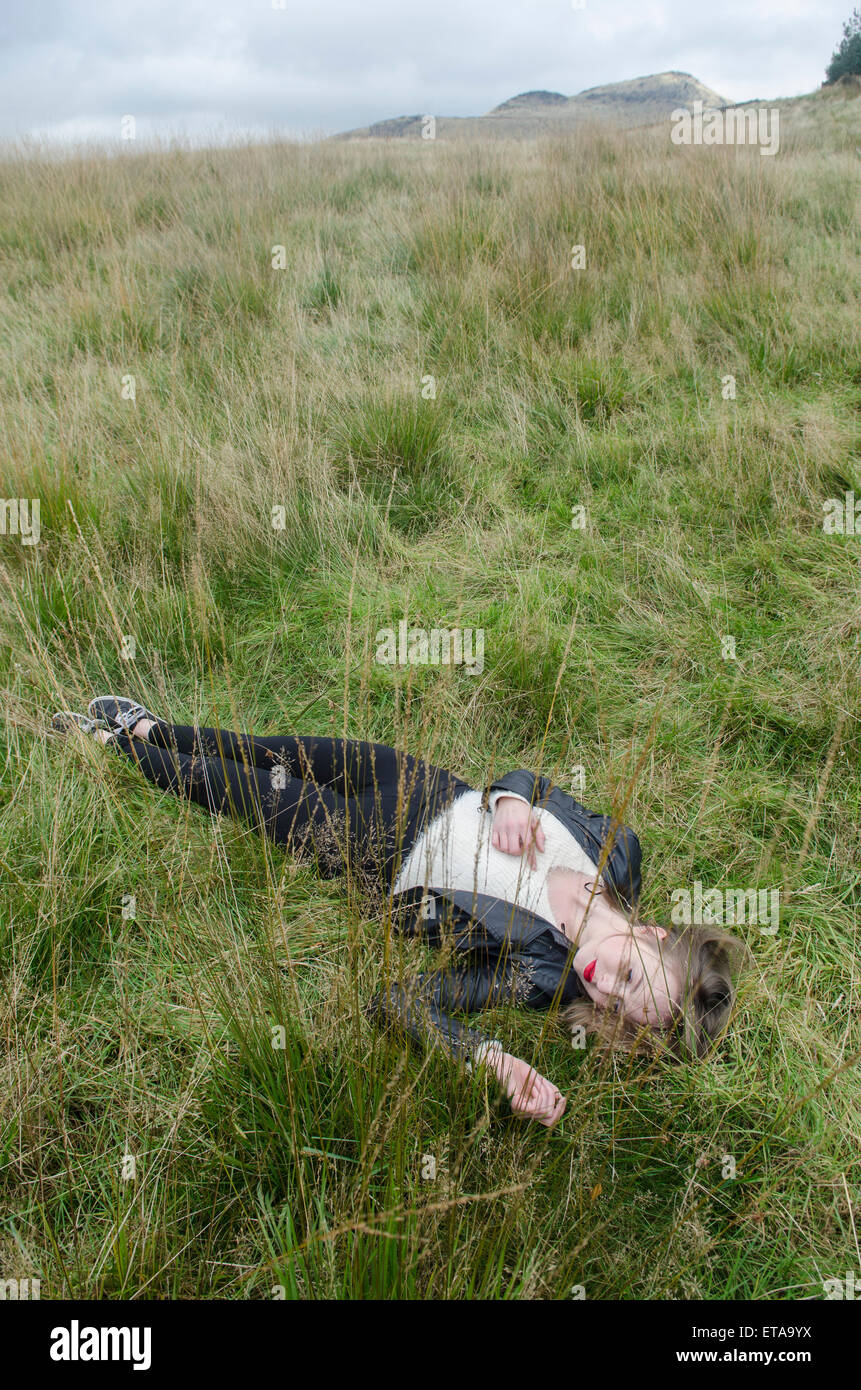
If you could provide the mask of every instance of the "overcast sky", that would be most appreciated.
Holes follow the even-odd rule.
[[[196,138],[234,132],[331,133],[401,114],[476,115],[525,89],[546,88],[570,95],[591,86],[667,70],[688,71],[730,101],[795,95],[817,88],[856,0],[715,0],[702,6],[689,0],[584,0],[509,0],[282,0],[219,0],[0,0],[0,136],[117,139],[122,116],[135,115],[138,139],[175,134]]]

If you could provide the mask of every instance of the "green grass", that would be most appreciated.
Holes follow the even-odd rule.
[[[859,1203],[858,1025],[860,537],[822,534],[822,501],[861,485],[857,448],[859,268],[853,131],[822,119],[763,160],[756,151],[676,149],[653,134],[595,135],[535,145],[334,144],[0,162],[2,495],[41,498],[41,544],[0,536],[2,627],[0,1276],[42,1278],[42,1297],[321,1297],[566,1299],[581,1284],[589,1299],[821,1298],[822,1280],[860,1267],[851,1208]],[[323,881],[250,832],[155,792],[130,766],[96,748],[46,737],[49,715],[111,688],[135,694],[169,717],[270,731],[332,732],[402,744],[474,780],[529,765],[573,790],[572,767],[583,764],[587,804],[625,807],[644,844],[644,912],[663,920],[676,886],[781,887],[778,935],[740,928],[754,954],[730,1031],[712,1062],[674,1067],[571,1049],[555,1018],[506,1011],[487,1021],[568,1094],[566,1117],[552,1133],[514,1119],[494,1090],[368,1029],[361,1009],[386,976],[422,962],[355,882]],[[374,633],[404,617],[419,625],[485,629],[485,670],[374,665]],[[587,270],[570,270],[571,245],[587,246]],[[571,529],[573,506],[587,507],[586,530]]]

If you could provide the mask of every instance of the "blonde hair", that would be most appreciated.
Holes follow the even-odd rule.
[[[671,927],[659,944],[662,959],[676,967],[683,982],[682,999],[674,1004],[670,1021],[659,1028],[637,1021],[622,1011],[615,1013],[599,1007],[590,999],[579,999],[561,1013],[562,1022],[570,1029],[580,1028],[597,1038],[600,1046],[651,1055],[664,1054],[677,1059],[698,1059],[706,1056],[727,1025],[735,998],[733,975],[741,957],[750,953],[740,939],[716,927],[698,925],[681,928]]]

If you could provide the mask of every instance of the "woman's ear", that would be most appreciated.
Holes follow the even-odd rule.
[[[637,923],[633,931],[643,937],[651,937],[652,939],[660,941],[666,938],[669,930],[656,924]]]

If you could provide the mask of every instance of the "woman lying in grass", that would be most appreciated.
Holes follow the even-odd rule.
[[[171,725],[125,697],[105,696],[91,702],[87,716],[66,712],[53,716],[55,729],[80,728],[133,760],[149,780],[210,810],[248,819],[275,842],[312,852],[322,876],[358,871],[391,897],[393,921],[400,930],[449,948],[445,967],[390,986],[368,1008],[369,1015],[467,1061],[480,1061],[495,1072],[517,1114],[552,1126],[564,1112],[565,1100],[553,1084],[501,1045],[454,1017],[513,1001],[535,1009],[561,1008],[566,1026],[628,1050],[664,1049],[675,1056],[702,1057],[726,1025],[733,1001],[731,967],[736,939],[713,927],[666,928],[637,921],[641,850],[633,831],[587,809],[544,779],[524,770],[510,773],[481,793],[453,774],[384,745],[314,736],[257,738],[224,730]]]

